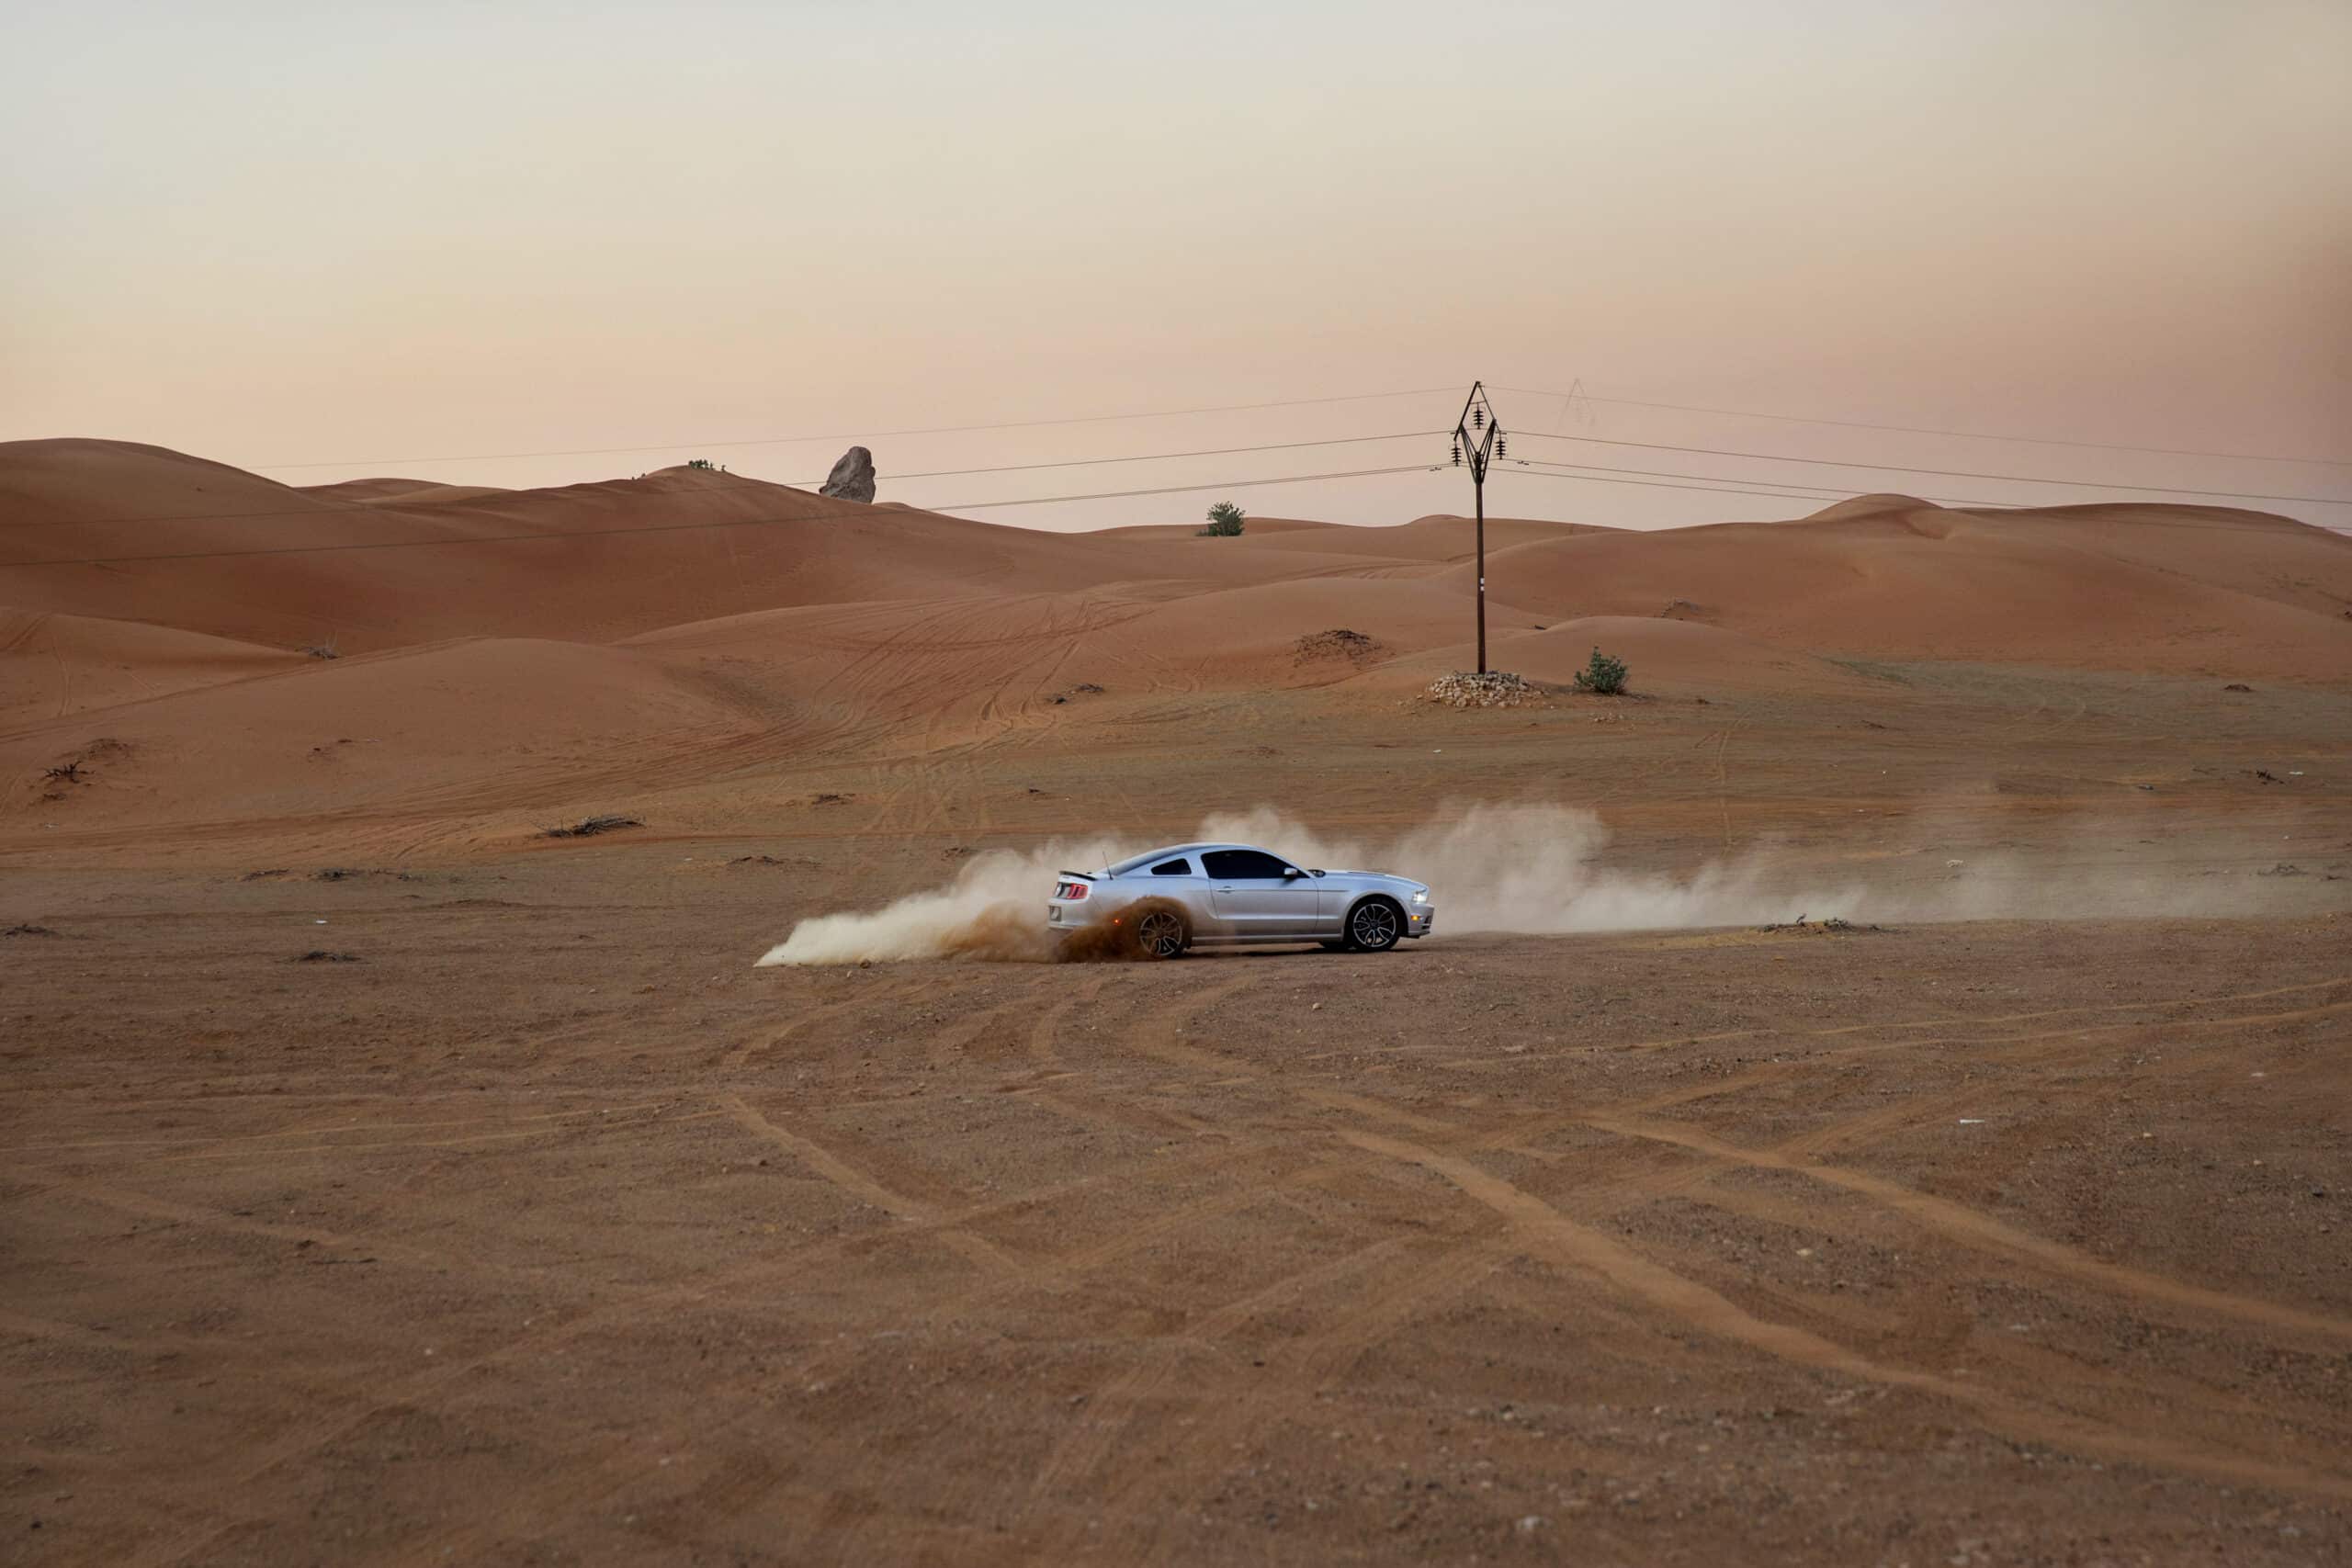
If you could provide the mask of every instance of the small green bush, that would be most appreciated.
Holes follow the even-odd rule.
[[[1629,673],[1628,667],[1622,660],[1605,654],[1596,646],[1586,669],[1577,673],[1574,680],[1575,690],[1607,694],[1619,694],[1624,692]]]
[[[1197,531],[1199,536],[1238,536],[1244,532],[1245,513],[1237,505],[1228,502],[1221,502],[1211,506],[1207,511],[1208,526]]]
[[[708,471],[716,471],[718,466],[709,459],[699,457],[689,459],[685,466],[689,468]]]

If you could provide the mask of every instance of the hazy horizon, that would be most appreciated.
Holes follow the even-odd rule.
[[[819,479],[850,440],[874,447],[886,498],[1047,529],[1188,520],[1228,495],[1254,513],[1375,523],[1469,508],[1467,480],[1449,471],[1269,485],[1267,478],[1440,463],[1464,388],[1484,377],[1527,457],[1643,470],[1611,483],[1507,468],[1488,485],[1488,511],[1641,526],[1813,511],[1822,501],[1675,490],[1670,476],[2002,502],[2187,499],[2129,484],[2231,491],[2243,504],[2343,527],[2352,507],[2255,497],[2352,497],[2352,101],[2340,90],[2352,11],[2278,2],[2221,10],[2191,6],[1498,7],[1466,19],[1388,6],[1193,8],[1181,21],[1073,6],[824,7],[99,6],[28,15],[0,73],[12,297],[0,310],[0,439],[82,434],[156,443],[305,484],[396,471],[455,482],[526,486],[609,478],[698,457],[786,483]],[[1617,399],[2084,442],[2336,459],[2335,467],[1853,429],[1565,398]],[[1536,439],[1539,434],[2097,481],[2113,491]],[[930,479],[894,474],[1415,433],[1419,439]],[[1215,483],[1215,491],[1004,507],[997,501]],[[1335,397],[1359,400],[1122,421],[1101,415]],[[889,436],[880,431],[1075,419],[1082,422]]]

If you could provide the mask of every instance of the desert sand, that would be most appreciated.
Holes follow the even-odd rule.
[[[2352,541],[2257,512],[2133,503],[1973,511],[1887,495],[1668,532],[1517,517],[1487,523],[1491,661],[1548,687],[1532,706],[1454,710],[1419,694],[1471,659],[1472,524],[1436,516],[1377,529],[1268,518],[1225,540],[1182,525],[1049,535],[689,469],[534,491],[384,477],[300,490],[157,446],[71,439],[0,445],[0,949],[8,1094],[0,1106],[0,1536],[21,1562],[1407,1561],[2308,1563],[2352,1550]],[[1066,866],[1214,829],[1390,866],[1437,888],[1438,935],[1381,957],[1300,952],[1081,966],[967,934]],[[1625,697],[1568,688],[1596,645],[1631,664]],[[547,832],[602,814],[639,825],[585,839]]]

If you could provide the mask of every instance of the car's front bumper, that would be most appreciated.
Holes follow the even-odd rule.
[[[1419,938],[1430,934],[1433,929],[1435,909],[1432,904],[1421,904],[1408,907],[1405,935],[1409,938]]]

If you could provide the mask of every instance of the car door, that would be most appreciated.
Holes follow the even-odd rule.
[[[1148,867],[1149,887],[1139,897],[1169,898],[1181,906],[1197,931],[1204,925],[1215,922],[1216,917],[1209,902],[1208,884],[1189,856],[1177,855],[1159,862]]]
[[[1261,851],[1238,849],[1205,852],[1200,857],[1208,878],[1212,912],[1234,936],[1246,939],[1283,936],[1312,937],[1317,930],[1317,897],[1312,877],[1283,875],[1291,863]]]

